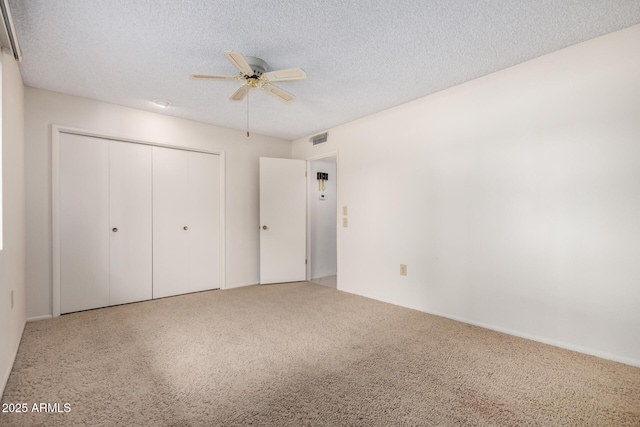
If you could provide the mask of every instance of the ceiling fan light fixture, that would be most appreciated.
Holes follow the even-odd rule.
[[[167,107],[171,106],[171,101],[164,99],[159,98],[153,100],[153,103],[157,106],[164,109],[169,108]]]

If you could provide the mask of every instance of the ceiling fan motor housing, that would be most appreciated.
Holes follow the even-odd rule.
[[[245,78],[259,77],[267,71],[267,63],[263,60],[259,58],[249,56],[245,56],[246,60],[249,65],[254,72],[254,76],[248,76]]]

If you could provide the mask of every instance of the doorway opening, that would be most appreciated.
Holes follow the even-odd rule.
[[[317,284],[337,288],[337,157],[334,155],[329,157],[308,161],[309,186],[308,191],[308,219],[309,223],[308,232],[308,257],[307,280]]]

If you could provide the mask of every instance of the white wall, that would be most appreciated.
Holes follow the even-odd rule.
[[[158,142],[185,147],[225,150],[226,156],[226,276],[227,288],[259,283],[258,159],[261,156],[291,158],[291,142],[253,134],[248,141],[244,132],[114,105],[77,97],[31,88],[25,88],[25,115],[27,219],[27,316],[31,318],[52,314],[52,259],[51,200],[51,124],[57,124],[125,138]]]
[[[294,142],[293,157],[302,159],[338,150],[340,158],[339,206],[349,205],[349,228],[339,228],[338,245],[340,272],[339,289],[413,308],[455,318],[639,366],[640,362],[640,26],[635,26],[539,58],[330,130],[328,143],[313,147],[305,137]],[[408,277],[399,277],[399,263],[408,264]]]
[[[24,158],[24,88],[18,66],[12,55],[0,53],[2,71],[2,178],[4,246],[0,253],[0,395],[1,397],[12,367],[25,323],[25,207]],[[14,305],[12,309],[10,297],[12,289],[14,293]]]
[[[336,158],[316,160],[310,163],[310,262],[311,278],[318,278],[336,275],[337,254],[336,249],[336,226],[337,192],[336,169]],[[325,190],[321,192],[318,189],[317,172],[324,172],[329,174],[329,179],[325,183]],[[319,198],[320,193],[325,194],[325,201]]]

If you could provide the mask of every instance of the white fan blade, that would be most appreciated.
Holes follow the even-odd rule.
[[[244,56],[240,53],[234,52],[225,52],[224,54],[228,61],[243,73],[250,76],[254,74],[254,73]]]
[[[291,68],[293,69],[288,69],[268,72],[262,75],[269,81],[274,82],[281,81],[298,80],[302,80],[306,79],[306,74],[303,69],[297,68]]]
[[[190,77],[193,80],[201,80],[222,81],[236,81],[240,79],[240,77],[238,76],[223,76],[209,75],[195,74],[191,74]]]
[[[230,98],[231,101],[239,101],[243,100],[246,95],[247,95],[249,88],[247,85],[242,85]]]
[[[295,100],[295,96],[292,94],[276,86],[269,84],[262,86],[267,92],[282,101],[287,103],[291,102]]]

